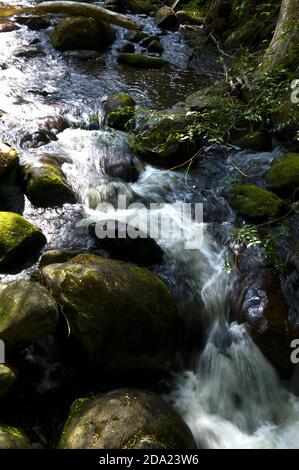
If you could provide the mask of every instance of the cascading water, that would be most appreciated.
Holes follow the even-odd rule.
[[[49,47],[46,33],[39,33],[41,45],[47,52],[46,57],[35,58],[28,62],[15,58],[16,40],[20,39],[27,44],[35,38],[35,33],[22,29],[0,37],[0,59],[9,66],[1,71],[1,107],[6,113],[1,124],[2,135],[18,147],[25,161],[39,154],[58,156],[68,179],[79,195],[80,203],[73,206],[66,204],[62,210],[36,210],[26,201],[24,216],[43,228],[51,247],[89,248],[85,227],[100,218],[98,207],[103,202],[116,203],[119,195],[125,195],[128,203],[142,201],[147,208],[151,202],[165,203],[156,210],[181,223],[178,202],[204,203],[204,223],[194,222],[183,225],[184,239],[159,238],[158,242],[164,251],[164,262],[154,269],[167,279],[180,305],[186,304],[186,299],[196,299],[197,313],[204,327],[203,345],[199,345],[189,369],[179,370],[173,375],[170,394],[165,395],[190,426],[199,447],[218,448],[298,448],[299,428],[299,400],[282,386],[274,370],[250,338],[244,325],[236,324],[231,318],[231,294],[239,281],[237,273],[225,271],[224,266],[230,255],[219,240],[219,233],[225,234],[234,226],[235,215],[220,194],[226,179],[234,174],[234,168],[213,149],[208,149],[186,182],[183,173],[160,170],[148,165],[142,170],[138,180],[128,184],[115,175],[106,177],[104,163],[122,154],[122,163],[132,161],[124,133],[100,130],[68,129],[57,135],[58,140],[38,149],[22,146],[20,139],[28,123],[28,114],[32,119],[63,114],[70,124],[88,121],[88,116],[98,112],[101,98],[106,94],[130,89],[142,106],[160,104],[162,95],[166,106],[177,97],[182,96],[198,82],[185,70],[169,72],[167,76],[147,73],[147,86],[144,90],[144,74],[125,72],[114,62],[116,48],[105,56],[107,67],[103,70],[100,65],[92,69],[77,64],[57,53]],[[281,153],[277,148],[273,153],[230,152],[234,161],[245,171],[254,176]],[[176,55],[175,65],[180,65],[185,51],[178,32],[163,38],[166,57],[172,59],[176,46],[184,52]],[[203,228],[203,241],[197,249],[185,249],[185,242],[192,239],[199,228]],[[148,210],[128,209],[122,211],[130,218],[146,223]],[[117,47],[123,43],[124,32],[118,31]],[[34,93],[43,82],[44,96]],[[185,318],[188,328],[192,329],[192,319]],[[150,22],[147,27],[150,32],[157,32]]]

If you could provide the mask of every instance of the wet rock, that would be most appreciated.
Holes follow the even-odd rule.
[[[13,369],[8,366],[4,364],[0,364],[0,397],[7,395],[15,383],[17,378],[17,374],[16,373]]]
[[[39,47],[34,45],[29,45],[27,46],[18,48],[14,53],[15,57],[33,58],[43,56],[45,56],[45,52]]]
[[[51,26],[51,22],[50,19],[44,16],[31,15],[29,16],[17,16],[16,19],[18,23],[27,26],[30,30],[37,31],[44,29],[46,29]]]
[[[56,303],[54,299],[46,288],[35,282],[24,280],[23,279],[0,284],[0,337],[4,342],[6,346],[13,348],[26,346],[53,332],[57,324],[58,318],[58,311]]]
[[[67,182],[65,176],[56,160],[50,157],[39,157],[32,163],[23,166],[22,171],[22,175],[25,192],[32,204],[38,207],[48,207],[61,206],[66,203],[76,203],[76,197],[73,190]]]
[[[281,157],[275,161],[269,170],[266,175],[266,180],[269,186],[274,192],[283,197],[287,197],[291,196],[297,200],[299,199],[299,153],[290,153]]]
[[[110,204],[117,209],[120,196],[125,197],[126,207],[130,204],[136,200],[136,193],[132,189],[130,185],[123,181],[108,177],[98,178],[97,186],[89,188],[87,196],[86,194],[88,207],[92,209],[100,209],[102,204]],[[117,168],[114,169],[117,171]]]
[[[19,158],[17,153],[16,150],[0,141],[0,180],[1,180],[7,177],[7,175],[16,170],[19,166]]]
[[[227,199],[236,212],[244,217],[254,221],[263,221],[279,217],[287,210],[287,206],[284,201],[266,189],[252,185],[235,185],[227,192]]]
[[[204,15],[201,15],[198,10],[180,10],[176,12],[176,14],[180,22],[180,23],[184,23],[198,25],[202,25],[204,21]]]
[[[194,143],[187,140],[181,140],[177,138],[177,134],[183,133],[189,123],[184,114],[174,115],[168,118],[161,118],[152,124],[138,131],[134,137],[134,141],[132,144],[132,150],[142,159],[152,164],[167,168],[171,168],[178,164],[182,164],[191,158],[195,153],[198,146]]]
[[[138,53],[121,53],[118,57],[118,62],[122,64],[127,65],[138,68],[146,69],[157,68],[161,68],[168,65],[168,61],[160,58]]]
[[[282,379],[287,379],[291,376],[295,366],[290,360],[291,348],[291,341],[299,337],[299,328],[292,324],[289,319],[288,310],[288,306],[282,292],[279,280],[269,269],[262,269],[261,271],[251,270],[251,272],[244,271],[242,275],[244,279],[243,283],[248,286],[244,296],[240,311],[236,319],[241,323],[247,323],[251,337],[268,360],[277,371]]]
[[[178,25],[179,21],[177,16],[175,12],[171,7],[165,6],[159,9],[156,14],[155,19],[156,24],[161,28],[169,29],[173,29],[174,28]]]
[[[130,232],[130,225],[118,221],[112,220],[105,220],[89,226],[89,232],[95,239],[100,247],[108,251],[114,258],[139,264],[139,265],[146,266],[161,262],[163,258],[163,251],[153,238],[150,238],[149,235],[141,231],[138,238],[132,238],[129,236]],[[98,238],[99,231],[102,233],[111,233],[116,235],[112,238]],[[136,234],[136,230],[131,227],[132,233]]]
[[[147,14],[147,15],[152,12],[156,11],[157,8],[149,1],[145,0],[130,0],[127,2],[127,6],[130,11],[136,14]]]
[[[119,93],[111,95],[104,101],[103,106],[105,121],[106,125],[113,128],[120,130],[130,130],[134,127],[135,105],[135,101],[131,96],[124,94]]]
[[[70,18],[66,18],[57,25],[52,32],[50,37],[53,47],[61,51],[81,49],[90,50],[95,50],[99,52],[103,51],[115,40],[116,36],[114,31],[111,26],[103,22],[98,21],[93,18],[81,17],[72,17]]]
[[[231,144],[236,146],[242,149],[251,149],[257,151],[263,152],[264,151],[271,150],[271,144],[267,138],[267,136],[261,131],[251,131],[248,129],[243,130],[245,131],[240,130],[231,132],[230,141]]]
[[[31,447],[28,439],[24,432],[21,429],[10,426],[0,425],[0,449],[30,449]]]
[[[5,21],[0,23],[0,33],[5,32],[11,32],[19,29],[19,27],[14,23],[9,21]]]
[[[66,263],[49,265],[41,269],[41,280],[55,295],[69,321],[71,334],[77,338],[87,353],[93,366],[116,372],[133,372],[156,373],[166,372],[172,363],[178,325],[176,307],[168,289],[160,278],[143,268],[127,263],[89,254],[77,256]]]
[[[133,182],[137,180],[140,172],[143,168],[142,164],[135,158],[133,156],[127,148],[126,152],[111,149],[111,151],[106,153],[101,156],[99,163],[99,169],[102,175],[117,179],[122,180],[126,182]],[[108,181],[106,180],[102,182],[109,185],[106,192],[107,196],[114,186],[118,188],[120,181]],[[130,200],[134,199],[132,191],[128,186],[127,189],[124,193],[128,196]],[[98,184],[101,185],[101,181],[98,181]]]
[[[83,62],[92,61],[96,61],[97,63],[101,62],[104,66],[106,63],[105,59],[101,57],[100,53],[96,51],[82,50],[76,50],[72,51],[65,51],[64,56],[79,60]]]
[[[57,134],[61,132],[67,128],[68,124],[66,120],[61,116],[46,116],[48,117],[41,118],[32,122],[29,128],[25,130],[20,140],[20,144],[23,148],[27,148],[38,147],[48,143],[53,140],[57,140]]]
[[[0,212],[0,270],[2,272],[19,267],[32,256],[37,255],[42,246],[46,243],[46,238],[40,230],[18,214],[10,212]]]
[[[129,42],[126,43],[118,49],[120,51],[118,52],[125,53],[133,53],[135,52],[135,48],[134,44],[133,44]]]
[[[150,52],[154,52],[160,54],[162,54],[164,52],[164,48],[160,41],[157,40],[153,40],[148,46],[148,51]]]
[[[51,264],[60,263],[64,263],[77,256],[80,254],[82,254],[82,250],[66,250],[54,249],[52,250],[44,251],[40,259],[39,265],[40,267],[47,266]]]
[[[142,31],[129,31],[125,36],[126,39],[135,43],[139,43],[144,39],[150,36],[149,34]]]
[[[140,43],[139,43],[141,47],[147,48],[151,42],[155,40],[159,40],[159,36],[151,35],[153,36],[148,36],[140,41]]]
[[[118,389],[104,394],[100,394],[88,399],[78,399],[73,403],[68,420],[64,426],[59,445],[60,448],[73,449],[77,448],[84,449],[168,449],[192,449],[197,447],[188,427],[170,405],[157,395],[151,392],[137,389]],[[100,434],[97,429],[101,429]]]

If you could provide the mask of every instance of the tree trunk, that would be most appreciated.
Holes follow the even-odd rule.
[[[206,29],[209,24],[218,16],[221,9],[225,2],[225,0],[212,0],[209,10],[204,22],[204,28]]]
[[[299,43],[299,0],[282,0],[280,12],[275,31],[269,47],[265,53],[260,68],[260,73],[269,73],[276,66],[294,66],[298,65]]]

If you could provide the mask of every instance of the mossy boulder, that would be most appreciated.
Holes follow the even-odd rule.
[[[88,399],[80,399],[74,402],[68,419],[64,426],[59,445],[60,448],[71,449],[195,449],[196,445],[190,430],[171,406],[157,395],[151,392],[137,389],[118,389],[104,394],[100,394]]]
[[[168,65],[168,61],[165,60],[159,57],[156,57],[139,53],[119,53],[117,61],[122,64],[137,68],[148,69],[154,69],[161,68]]]
[[[130,0],[127,2],[127,6],[130,11],[136,14],[148,14],[157,10],[157,9],[150,1],[144,0]]]
[[[151,124],[140,129],[135,135],[130,144],[133,151],[142,159],[152,164],[167,168],[171,168],[179,164],[183,164],[191,158],[195,153],[198,147],[196,142],[192,142],[187,139],[182,140],[178,137],[184,134],[187,127],[190,122],[185,118],[185,115],[179,115],[177,116],[166,117],[161,119],[158,117],[156,121]]]
[[[44,251],[40,259],[39,265],[42,266],[46,266],[50,264],[60,263],[64,263],[77,256],[80,254],[82,254],[82,250],[68,250],[54,249],[52,250]]]
[[[18,269],[24,262],[29,260],[31,256],[34,256],[38,254],[42,246],[46,244],[46,239],[41,230],[33,225],[23,217],[13,212],[0,212],[0,271],[5,272],[12,269]]]
[[[53,30],[50,37],[53,47],[60,51],[75,50],[80,49],[89,50],[104,51],[110,44],[114,42],[116,35],[111,26],[103,22],[98,21],[93,18],[81,17],[70,17],[62,20]]]
[[[0,428],[0,449],[30,449],[31,447],[30,443],[27,437],[24,432],[20,429],[15,427],[3,425],[1,423]]]
[[[178,322],[174,301],[168,289],[161,279],[146,269],[130,264],[90,254],[82,254],[63,264],[52,264],[41,269],[41,281],[50,288],[57,299],[69,321],[71,334],[77,338],[87,353],[92,365],[114,372],[166,372],[171,365],[175,347]]]
[[[131,129],[134,125],[134,114],[135,102],[133,98],[126,94],[122,94],[120,93],[109,96],[103,105],[105,119],[105,123],[110,127],[120,130],[127,130]]]
[[[175,28],[179,24],[179,20],[175,12],[172,7],[166,6],[162,6],[157,12],[155,18],[155,22],[160,28],[171,29]]]
[[[35,282],[24,280],[18,280],[0,284],[0,339],[2,339],[7,347],[13,348],[26,346],[53,332],[56,326],[58,319],[58,311],[56,303],[54,299],[46,288]]]
[[[7,395],[15,383],[17,378],[17,374],[16,373],[13,369],[8,366],[4,364],[0,364],[0,397]]]
[[[42,157],[37,159],[32,163],[25,165],[22,169],[23,180],[25,192],[32,204],[38,207],[46,207],[61,206],[66,203],[76,203],[76,198],[75,193],[67,182],[65,176],[56,160],[49,157]]]
[[[192,9],[180,10],[176,12],[176,14],[181,24],[182,23],[193,24],[198,25],[202,25],[204,21],[205,15],[202,13],[197,9],[192,10]]]
[[[19,163],[19,158],[17,152],[13,148],[8,145],[4,143],[0,142],[0,180],[4,178],[10,173],[18,167]]]
[[[279,217],[281,215],[286,211],[287,207],[283,200],[271,192],[263,188],[253,185],[245,185],[237,184],[231,188],[227,196],[228,200],[230,204],[236,212],[246,218],[256,221],[263,221]]]
[[[299,198],[299,153],[289,153],[275,161],[269,170],[266,175],[266,180],[269,186],[274,192],[283,197],[293,196],[297,201]]]

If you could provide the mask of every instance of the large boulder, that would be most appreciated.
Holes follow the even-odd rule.
[[[130,264],[90,254],[82,254],[65,263],[47,265],[41,271],[41,280],[54,294],[68,319],[71,334],[77,338],[87,353],[92,364],[110,371],[125,371],[166,372],[171,365],[175,348],[178,323],[175,304],[168,289],[161,279],[146,269]]]
[[[230,189],[227,197],[230,204],[236,212],[244,217],[254,221],[263,221],[279,217],[286,211],[287,207],[283,200],[271,192],[263,188],[253,185],[247,185],[237,184]]]
[[[61,206],[66,203],[76,203],[76,197],[74,192],[67,182],[65,176],[56,160],[50,157],[39,157],[32,163],[25,165],[22,169],[23,181],[26,195],[33,205],[40,207],[44,207]]]
[[[56,326],[58,319],[58,311],[56,303],[54,299],[46,288],[35,282],[24,280],[17,280],[0,284],[0,338],[4,341],[5,345],[12,348],[26,346],[53,332]]]
[[[53,47],[61,51],[73,50],[80,49],[102,51],[114,41],[117,36],[111,26],[103,22],[98,21],[93,18],[81,17],[71,17],[64,19],[55,27],[50,36]]]
[[[0,212],[0,268],[1,272],[5,272],[6,270],[17,269],[32,256],[37,255],[41,248],[46,243],[46,239],[41,230],[33,225],[23,217],[15,213],[9,212]]]
[[[175,411],[162,399],[157,395],[151,392],[135,389],[119,389],[87,399],[80,399],[74,402],[68,419],[64,426],[59,445],[60,448],[73,449],[185,449],[195,449],[196,445],[190,430]]]
[[[104,101],[103,106],[105,121],[108,126],[120,130],[127,130],[131,129],[134,125],[134,114],[135,102],[133,98],[128,95],[119,93],[111,95]]]
[[[135,134],[134,139],[130,144],[133,151],[142,159],[152,164],[167,168],[171,168],[177,165],[182,165],[190,159],[195,153],[198,148],[195,142],[192,142],[188,139],[181,139],[189,123],[185,115],[172,117],[158,118],[157,121],[144,126]]]
[[[156,24],[161,28],[169,29],[173,29],[174,28],[178,25],[179,21],[179,20],[173,8],[166,6],[164,6],[159,9],[156,14],[155,19]]]
[[[146,69],[161,68],[169,64],[167,61],[159,57],[152,56],[139,53],[120,53],[117,59],[119,63],[133,67],[138,68]]]
[[[20,429],[15,427],[10,426],[0,425],[0,449],[30,449],[31,447],[28,439],[24,432]]]
[[[17,376],[16,372],[11,368],[8,366],[4,364],[0,364],[0,397],[7,395],[7,394],[11,389],[15,383]]]
[[[283,197],[292,196],[297,200],[299,199],[299,153],[289,153],[275,161],[267,173],[266,180],[270,188],[276,193]]]

